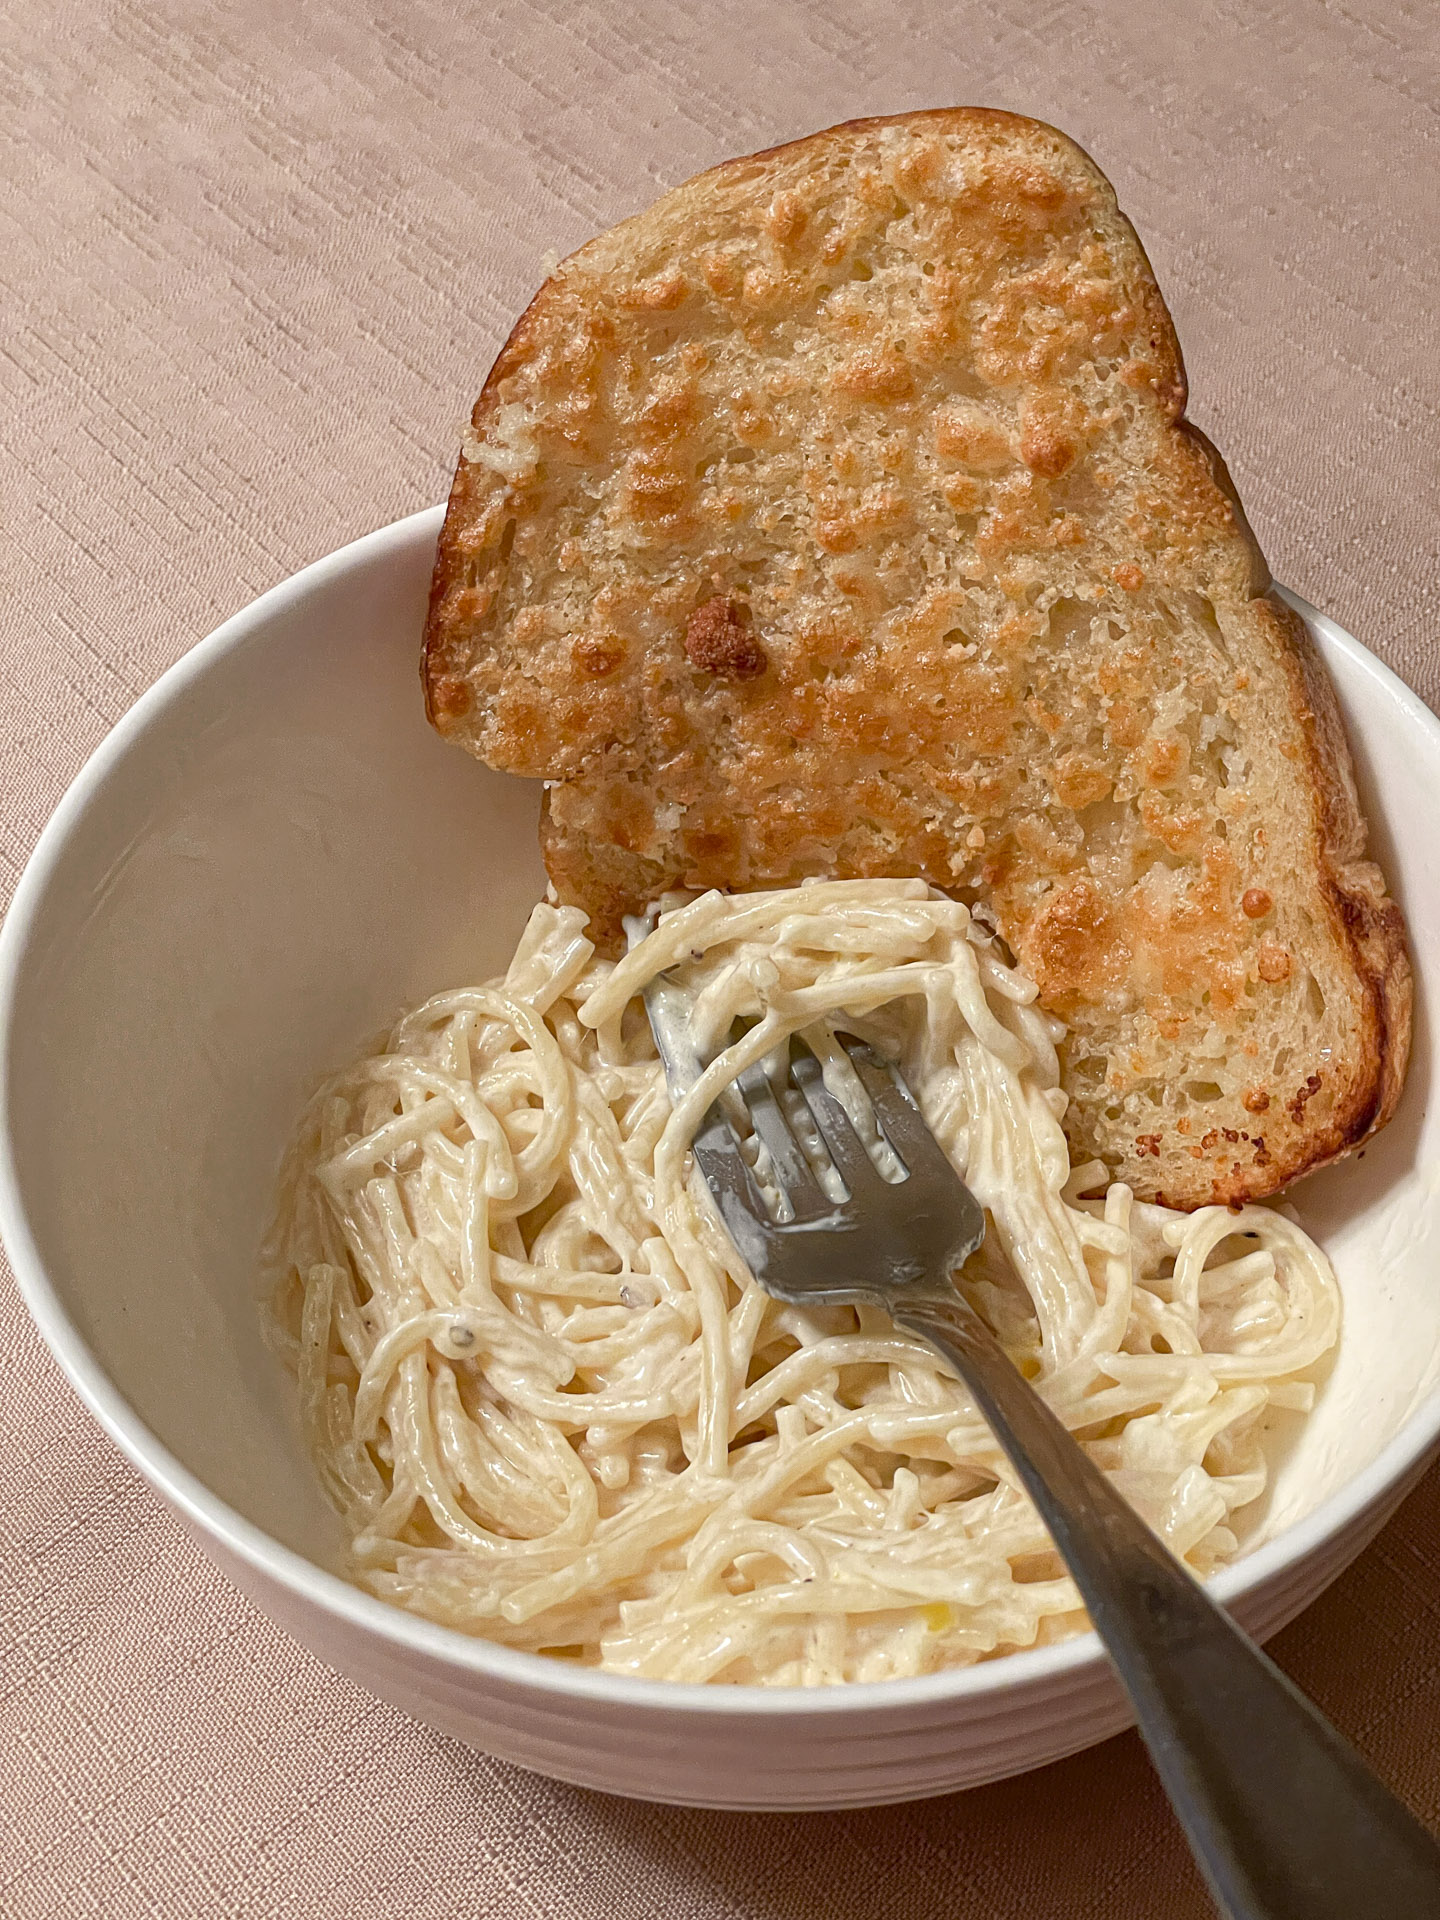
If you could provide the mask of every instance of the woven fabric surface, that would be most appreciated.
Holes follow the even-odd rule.
[[[1112,177],[1149,250],[1187,352],[1194,419],[1222,446],[1276,575],[1332,613],[1440,705],[1440,457],[1436,179],[1440,22],[1428,0],[1224,0],[1208,8],[1141,0],[812,0],[503,0],[495,6],[273,0],[4,0],[0,5],[0,902],[68,781],[136,695],[220,619],[309,559],[444,494],[462,416],[541,265],[700,167],[852,116],[959,102],[1004,105],[1057,122],[1080,139]],[[1134,1736],[1023,1779],[929,1804],[832,1816],[733,1816],[635,1806],[524,1776],[426,1731],[330,1673],[237,1596],[90,1421],[38,1340],[7,1272],[0,1280],[0,1911],[16,1920],[408,1920],[461,1914],[497,1920],[907,1920],[954,1912],[994,1920],[1187,1919],[1210,1911]],[[1276,1643],[1282,1662],[1425,1819],[1440,1824],[1440,1474],[1432,1473],[1361,1562]]]

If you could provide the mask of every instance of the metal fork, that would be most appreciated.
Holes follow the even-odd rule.
[[[965,1383],[1047,1526],[1126,1689],[1146,1745],[1218,1907],[1233,1920],[1429,1920],[1440,1915],[1440,1847],[1291,1682],[1223,1612],[1120,1495],[1013,1364],[950,1277],[984,1240],[983,1211],[931,1133],[898,1069],[853,1036],[838,1034],[905,1177],[893,1183],[882,1175],[808,1048],[791,1046],[788,1089],[802,1097],[847,1197],[827,1195],[762,1063],[739,1075],[738,1086],[785,1207],[777,1219],[720,1103],[713,1104],[694,1137],[693,1153],[727,1230],[758,1284],[782,1300],[805,1305],[868,1304],[887,1309],[898,1326],[925,1339]],[[664,974],[644,994],[673,1101],[694,1087],[703,1068],[690,1036],[688,995]],[[633,944],[649,928],[627,921]]]

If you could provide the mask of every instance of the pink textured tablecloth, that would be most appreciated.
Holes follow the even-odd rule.
[[[1009,106],[1059,122],[1097,155],[1142,234],[1173,308],[1191,371],[1192,415],[1224,449],[1277,576],[1333,613],[1437,703],[1437,612],[1440,16],[1430,0],[1229,0],[1213,7],[1126,0],[891,0],[446,4],[6,0],[0,6],[0,458],[0,884],[7,895],[46,817],[81,762],[144,686],[222,617],[305,561],[443,494],[462,416],[549,248],[565,250],[701,166],[850,116],[965,101]],[[1201,1916],[1208,1908],[1135,1738],[983,1792],[871,1814],[746,1818],[625,1805],[523,1776],[431,1734],[336,1678],[267,1623],[216,1574],[82,1411],[35,1335],[7,1273],[0,1277],[0,1913],[22,1920],[494,1916],[496,1920],[766,1920]],[[1280,1659],[1423,1816],[1440,1825],[1440,1478],[1433,1473],[1362,1562],[1277,1643]]]

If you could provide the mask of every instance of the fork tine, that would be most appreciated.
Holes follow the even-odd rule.
[[[810,1051],[802,1046],[796,1050],[792,1065],[792,1074],[814,1118],[833,1161],[853,1197],[885,1184],[843,1107],[826,1088],[820,1063]]]
[[[692,1152],[729,1233],[753,1272],[765,1266],[769,1214],[765,1199],[730,1124],[717,1106],[712,1106],[692,1140]]]
[[[947,1174],[952,1180],[959,1177],[922,1116],[913,1094],[896,1067],[865,1042],[850,1034],[836,1033],[837,1040],[844,1047],[863,1084],[887,1139],[910,1174]]]
[[[831,1204],[824,1194],[779,1102],[763,1063],[757,1063],[738,1076],[737,1083],[756,1132],[769,1151],[778,1183],[795,1211],[797,1218],[828,1210]]]

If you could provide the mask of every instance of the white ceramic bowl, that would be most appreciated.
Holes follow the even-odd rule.
[[[417,645],[438,522],[432,511],[385,529],[308,569],[223,625],[140,700],[86,766],[40,840],[0,938],[0,1226],[27,1301],[58,1359],[98,1420],[242,1589],[320,1657],[424,1721],[509,1760],[581,1784],[659,1800],[744,1808],[836,1807],[932,1794],[1030,1768],[1109,1736],[1127,1723],[1127,1711],[1094,1636],[943,1676],[805,1692],[675,1686],[592,1673],[469,1639],[387,1608],[338,1577],[342,1540],[305,1459],[288,1381],[260,1343],[251,1277],[276,1163],[293,1118],[312,1085],[410,1002],[502,967],[543,880],[535,846],[536,786],[490,772],[431,734],[417,689]],[[1370,1539],[1426,1464],[1440,1436],[1440,1113],[1426,1112],[1434,1045],[1422,1004],[1412,1074],[1399,1117],[1366,1155],[1298,1190],[1303,1217],[1335,1257],[1346,1299],[1344,1338],[1315,1413],[1291,1437],[1252,1550],[1214,1585],[1251,1632],[1268,1636],[1314,1598]],[[1327,620],[1305,611],[1340,688],[1380,853],[1407,911],[1421,974],[1440,939],[1440,723],[1375,659]]]

